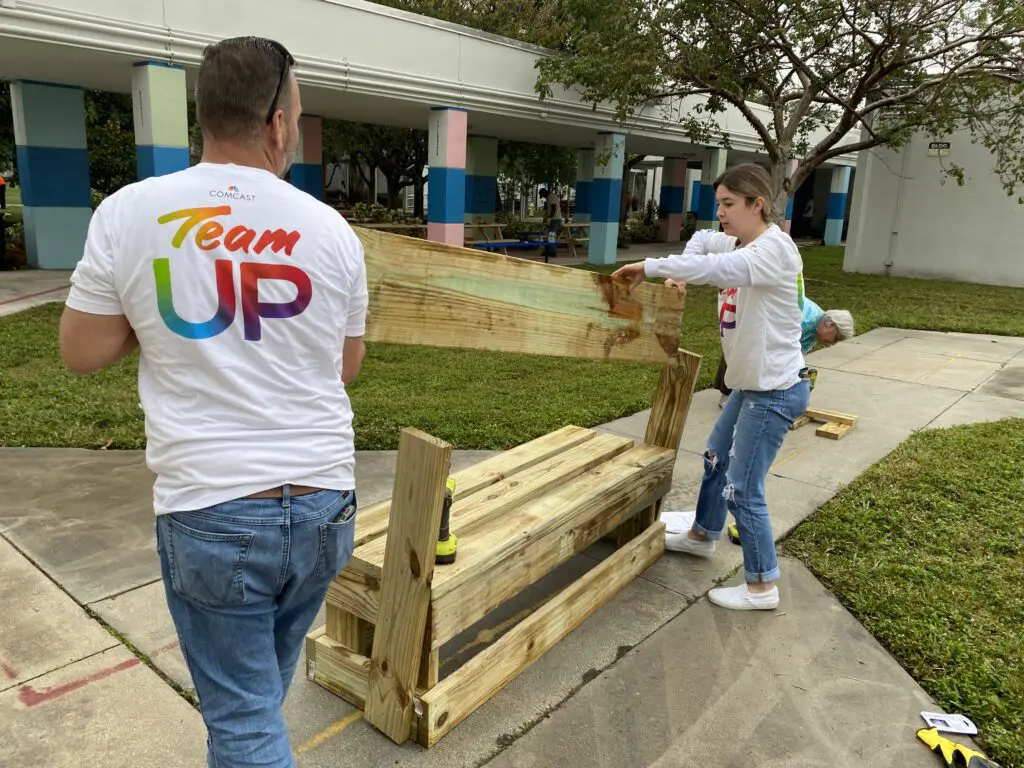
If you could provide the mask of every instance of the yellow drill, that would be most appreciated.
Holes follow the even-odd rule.
[[[435,560],[436,564],[450,564],[455,562],[457,551],[457,537],[450,530],[450,512],[455,496],[456,484],[454,478],[449,478],[446,483],[446,488],[443,503],[439,535],[436,547]]]

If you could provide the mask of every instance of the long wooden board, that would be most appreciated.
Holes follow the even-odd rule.
[[[388,536],[393,543],[384,561],[380,603],[375,627],[365,711],[366,720],[400,745],[408,739],[413,717],[413,698],[419,674],[429,607],[435,550],[440,522],[445,482],[450,472],[451,446],[418,430],[405,428],[400,437],[393,496],[394,512],[389,523]]]
[[[515,596],[598,539],[626,519],[649,507],[668,492],[671,486],[671,465],[666,461],[663,467],[618,493],[606,497],[602,507],[596,507],[602,501],[594,500],[594,511],[587,519],[569,520],[536,539],[527,548],[504,560],[486,576],[465,582],[461,587],[438,598],[434,604],[433,618],[428,624],[431,646],[438,647],[477,622],[497,607]]]
[[[486,525],[488,520],[500,518],[513,513],[516,509],[632,448],[635,441],[626,437],[602,434],[497,483],[465,497],[456,486],[456,499],[451,508],[451,530],[463,541],[469,541],[476,533],[476,529]],[[389,537],[382,536],[357,549],[352,558],[350,569],[372,579],[383,566]],[[435,583],[443,571],[450,570],[453,566],[445,565],[435,574]]]
[[[684,301],[673,288],[646,282],[629,295],[625,282],[594,272],[552,265],[371,230],[355,228],[364,248],[370,299],[370,314],[366,335],[368,341],[649,363],[664,363],[675,357],[680,334]]]
[[[593,439],[598,433],[590,429],[569,425],[482,461],[453,475],[457,485],[457,496],[462,499],[518,473],[526,470],[564,451]],[[356,519],[355,543],[358,548],[387,532],[392,500],[386,500],[358,512]]]
[[[633,509],[634,504],[652,488],[661,485],[673,470],[675,452],[654,446],[640,445],[608,461],[548,494],[517,509],[514,513],[480,528],[475,535],[466,535],[464,547],[460,542],[459,558],[454,564],[435,571],[432,595],[434,601],[476,578],[501,578],[501,569],[495,567],[517,557],[529,558],[532,546],[550,533],[568,530],[582,531],[593,522],[594,518],[609,508],[621,515]],[[539,578],[543,574],[535,573],[534,578]]]
[[[419,739],[423,746],[431,746],[485,702],[506,686],[533,663],[581,624],[664,553],[664,524],[659,521],[565,589],[520,623],[493,645],[483,651],[423,695],[423,715],[420,720]]]

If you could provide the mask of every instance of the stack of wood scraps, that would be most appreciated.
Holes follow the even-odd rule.
[[[797,429],[813,421],[822,425],[817,428],[815,434],[820,437],[824,437],[835,440],[841,439],[854,429],[858,420],[858,416],[839,412],[808,408],[803,415],[794,422],[791,429]]]

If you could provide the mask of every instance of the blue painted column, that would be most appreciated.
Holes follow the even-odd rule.
[[[685,210],[689,213],[696,215],[698,211],[701,186],[701,166],[700,162],[689,161],[687,169],[687,176],[686,201]]]
[[[181,66],[158,62],[139,62],[134,65],[132,75],[132,93],[138,179],[142,179],[174,173],[189,167],[189,136],[187,110],[187,92],[185,71]]]
[[[663,162],[662,177],[659,205],[659,242],[679,242],[682,228],[686,189],[687,163],[686,158],[676,157],[666,157]]]
[[[714,182],[726,170],[727,154],[726,149],[714,148],[710,150],[708,160],[702,163],[702,174],[700,196],[698,205],[696,229],[718,229],[717,206],[715,197]]]
[[[845,167],[834,167],[831,172],[831,183],[824,237],[824,244],[828,246],[835,246],[841,244],[847,205],[847,199],[851,174],[851,168]]]
[[[299,134],[295,158],[290,170],[289,179],[294,186],[306,192],[321,201],[325,198],[322,156],[322,118],[314,116],[305,115],[299,118]]]
[[[92,210],[85,123],[84,92],[78,88],[23,81],[10,85],[15,134],[17,167],[21,185],[28,266],[43,269],[73,269],[82,257]]]
[[[436,107],[431,109],[428,139],[428,240],[459,246],[464,246],[465,232],[465,187],[467,148],[468,113],[465,109],[450,107]]]
[[[465,181],[465,220],[466,224],[477,223],[493,223],[496,217],[496,193],[498,162],[498,139],[493,137],[470,136],[467,143]]]
[[[592,264],[612,264],[616,262],[619,222],[622,200],[622,181],[625,147],[625,135],[618,133],[600,133],[597,138],[594,159],[594,176],[591,189],[591,217],[590,238],[588,246],[588,262]]]
[[[594,166],[595,150],[587,148],[578,150],[577,163],[577,178],[575,188],[575,202],[572,219],[576,223],[587,223],[591,221],[591,199],[594,175]]]

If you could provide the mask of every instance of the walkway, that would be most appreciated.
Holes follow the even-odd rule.
[[[719,581],[734,582],[741,557],[739,548],[727,543],[707,562],[669,552],[628,588],[429,752],[409,743],[399,748],[368,726],[349,705],[299,676],[285,708],[303,768],[367,765],[437,766],[674,768],[681,765],[862,765],[870,749],[872,765],[929,768],[936,760],[914,739],[929,698],[799,563],[784,561],[783,604],[776,614],[735,614],[709,606],[705,592]],[[203,727],[199,714],[179,691],[190,687],[161,593],[150,509],[150,478],[140,453],[0,448],[0,495],[11,500],[0,512],[0,703],[0,752],[11,765],[56,768],[95,764],[175,768],[203,764]],[[856,339],[811,356],[820,371],[814,406],[859,414],[859,426],[840,442],[817,438],[810,426],[790,433],[768,483],[777,534],[781,536],[917,429],[1024,415],[1024,339],[877,329]],[[701,470],[702,443],[717,414],[717,392],[703,391],[692,406],[668,508],[692,508]],[[394,453],[361,454],[358,489],[365,504],[390,493]],[[441,656],[465,658],[497,633],[480,626],[452,642]],[[593,566],[608,550],[599,544],[566,565],[551,584]],[[611,431],[639,437],[646,413],[605,425]],[[460,453],[456,461],[461,467],[485,455]],[[529,608],[518,601],[495,620]]]

